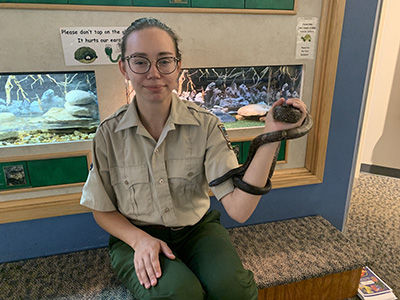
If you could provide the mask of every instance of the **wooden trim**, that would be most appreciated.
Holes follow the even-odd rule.
[[[314,122],[314,126],[308,137],[305,166],[315,178],[315,183],[322,182],[324,172],[327,147],[332,104],[335,84],[337,65],[340,48],[341,37],[344,15],[346,0],[323,0],[322,6],[318,47],[314,77],[313,95],[311,109],[311,113]]]
[[[272,287],[259,290],[258,296],[258,300],[284,300],[288,299],[293,300],[318,300],[322,299],[327,300],[348,299],[356,296],[361,275],[362,268],[335,274],[331,274],[324,276],[301,281],[289,284]]]
[[[38,187],[30,188],[20,188],[5,190],[0,191],[0,195],[10,194],[17,193],[25,193],[41,191],[52,189],[68,188],[79,187],[83,187],[84,183],[85,182],[82,182],[78,183],[74,183],[66,184],[54,185]],[[13,203],[14,200],[9,201]]]
[[[4,157],[0,157],[0,163],[5,162],[25,161],[40,160],[44,159],[65,158],[70,157],[85,156],[87,157],[88,165],[89,167],[91,163],[91,151],[89,150],[81,150],[83,151],[61,152],[57,152],[45,154],[30,155],[18,156]]]
[[[271,180],[273,188],[274,189],[290,187],[298,186],[307,185],[317,184],[323,181],[319,179],[306,168],[304,166],[299,168],[286,169],[280,170],[276,170]]]
[[[6,223],[44,218],[90,212],[88,211],[90,210],[78,204],[82,193],[76,193],[72,194],[67,194],[55,196],[36,198],[21,200],[17,200],[2,202],[0,202],[0,224]]]
[[[156,12],[167,13],[212,13],[235,14],[258,14],[281,15],[297,15],[297,0],[295,1],[293,10],[284,10],[262,9],[239,9],[217,8],[202,8],[180,7],[151,7],[129,6],[117,6],[95,5],[79,5],[57,4],[45,4],[23,3],[0,3],[0,9],[27,9],[50,10],[61,10],[88,11],[123,12],[147,12],[152,13]]]

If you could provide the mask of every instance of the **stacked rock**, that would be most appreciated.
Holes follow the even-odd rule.
[[[96,96],[92,93],[80,90],[72,90],[66,94],[65,100],[66,100],[64,106],[67,112],[76,117],[96,119],[98,118],[98,106]]]

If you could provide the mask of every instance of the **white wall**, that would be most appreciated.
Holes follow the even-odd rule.
[[[400,57],[400,20],[398,16],[400,9],[400,0],[383,0],[382,11],[373,64],[370,85],[368,94],[360,145],[356,177],[361,163],[371,165],[375,165],[393,168],[400,169]]]

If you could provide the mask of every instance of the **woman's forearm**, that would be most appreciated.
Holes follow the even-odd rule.
[[[259,147],[242,179],[244,182],[257,187],[264,187],[267,182],[271,167],[275,154],[277,148],[280,142],[272,142]],[[250,217],[257,205],[260,199],[260,196],[250,194],[236,188],[233,192],[223,197],[221,200],[229,215],[238,222],[244,222]],[[268,113],[265,122],[264,133],[286,130],[289,130],[301,126],[307,115],[307,109],[305,104],[298,98],[292,98],[286,100],[282,98],[275,102],[271,109],[272,110],[277,106],[283,105],[286,102],[287,105],[292,105],[301,111],[302,115],[297,123],[288,123],[277,121],[273,119],[273,114]]]
[[[98,225],[106,231],[112,235],[123,241],[134,249],[137,244],[138,240],[147,234],[135,226],[124,216],[120,212],[116,211],[106,212],[97,211],[93,211],[93,215]]]
[[[271,143],[262,146],[258,149],[253,159],[245,173],[242,179],[245,182],[251,185],[259,187],[264,187],[267,182],[270,170],[274,157],[278,143]],[[260,199],[260,195],[253,195],[245,192],[235,187],[235,190],[221,199],[224,206],[231,218],[241,223],[245,222],[251,215],[257,206]]]

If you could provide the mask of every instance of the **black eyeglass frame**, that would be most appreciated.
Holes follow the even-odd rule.
[[[152,65],[152,61],[146,57],[137,55],[128,55],[130,56],[123,57],[122,60],[123,61],[127,60],[129,67],[133,73],[138,74],[146,74],[150,70]],[[160,74],[166,75],[171,74],[177,69],[178,65],[178,63],[180,60],[179,58],[170,56],[165,56],[167,57],[162,57],[156,60],[155,62],[156,68]],[[141,58],[146,60],[149,62],[148,67],[148,69],[144,72],[137,72],[133,70],[130,63],[130,59],[132,59],[133,58]],[[160,61],[168,58],[174,59],[175,63],[175,65],[174,69],[170,72],[167,73],[160,71],[158,64]]]

